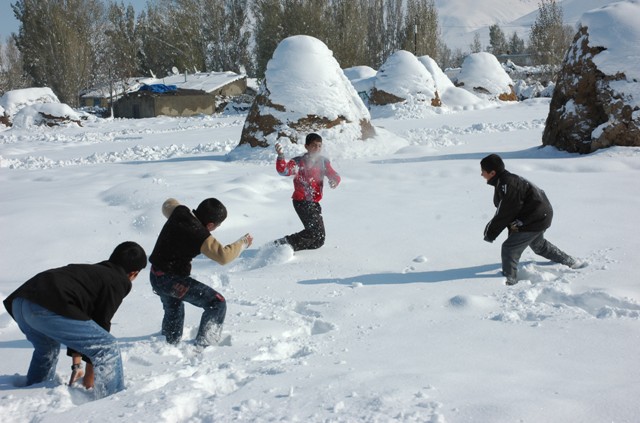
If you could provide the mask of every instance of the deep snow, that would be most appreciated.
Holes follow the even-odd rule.
[[[612,148],[581,156],[539,146],[550,99],[535,99],[516,103],[483,100],[472,107],[434,109],[418,101],[370,109],[378,137],[364,142],[344,141],[336,136],[325,137],[324,150],[343,179],[337,190],[326,190],[322,201],[328,243],[320,250],[293,253],[286,247],[269,247],[269,242],[302,227],[290,203],[292,181],[275,173],[275,151],[237,148],[245,114],[134,120],[91,120],[56,128],[20,126],[0,131],[0,300],[38,271],[72,262],[96,262],[105,259],[118,242],[134,239],[150,252],[164,220],[159,207],[170,196],[192,207],[212,195],[226,203],[230,217],[213,234],[225,244],[250,231],[255,244],[224,268],[200,256],[194,260],[193,276],[223,292],[228,302],[225,344],[197,352],[192,345],[200,312],[188,305],[184,343],[169,347],[159,334],[162,306],[148,284],[148,268],[143,271],[113,320],[112,332],[121,341],[127,390],[96,402],[84,389],[65,387],[71,361],[62,354],[56,382],[21,388],[32,348],[4,309],[0,310],[0,413],[4,421],[31,422],[93,421],[222,422],[230,421],[423,422],[635,422],[639,413],[640,291],[636,274],[640,244],[634,224],[640,204],[640,148]],[[572,270],[534,256],[529,249],[522,257],[519,285],[506,287],[499,273],[500,241],[490,244],[482,240],[483,227],[493,214],[492,190],[480,175],[479,160],[491,151],[502,155],[509,170],[527,177],[547,192],[556,213],[547,238],[569,253],[589,261],[589,268]],[[299,145],[287,143],[287,157],[303,150]]]
[[[613,148],[583,157],[538,147],[549,101],[543,99],[454,114],[428,114],[417,120],[416,110],[373,121],[386,135],[344,158],[327,142],[325,149],[344,181],[337,189],[326,192],[323,204],[329,238],[321,250],[295,253],[263,247],[267,242],[301,227],[290,204],[291,180],[276,175],[272,161],[227,161],[224,154],[236,144],[243,122],[240,116],[96,122],[83,128],[0,132],[2,156],[18,159],[24,168],[0,170],[2,233],[0,291],[3,297],[37,271],[71,262],[94,262],[103,259],[120,240],[137,240],[150,252],[162,223],[161,202],[171,195],[192,206],[207,196],[217,196],[227,205],[231,216],[214,235],[227,243],[250,230],[256,244],[226,268],[199,257],[194,262],[194,276],[222,291],[229,303],[225,332],[231,335],[231,345],[210,348],[198,355],[189,343],[197,326],[199,311],[188,306],[185,342],[177,347],[167,346],[158,334],[162,305],[150,289],[145,269],[114,319],[113,333],[121,340],[128,390],[93,403],[81,389],[69,389],[62,383],[68,376],[68,358],[61,357],[58,382],[23,389],[14,386],[26,372],[31,349],[7,313],[0,314],[0,411],[12,421],[452,421],[634,421],[637,417],[640,298],[635,270],[640,243],[632,224],[640,204],[640,148]],[[489,152],[502,153],[510,170],[528,177],[547,191],[557,213],[548,238],[572,254],[589,259],[590,267],[576,272],[525,253],[521,273],[527,280],[512,288],[503,286],[499,272],[499,245],[482,242],[483,227],[493,214],[492,191],[480,176],[478,160]]]

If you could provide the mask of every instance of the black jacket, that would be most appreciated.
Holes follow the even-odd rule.
[[[188,276],[191,272],[191,263],[193,258],[200,254],[202,243],[211,235],[207,229],[192,213],[189,208],[183,205],[179,205],[174,209],[161,231],[149,259],[155,269],[171,274],[183,276]]]
[[[534,232],[543,231],[551,226],[553,214],[552,207],[544,191],[525,179],[505,170],[488,181],[488,184],[495,186],[493,202],[497,209],[495,215],[485,228],[484,239],[490,242],[494,241],[504,229],[517,219],[523,223],[519,228],[519,232]]]
[[[28,280],[4,300],[4,306],[12,316],[12,302],[14,298],[19,297],[26,299],[62,316],[77,320],[92,320],[106,330],[110,331],[111,319],[124,299],[132,289],[132,284],[123,268],[107,261],[96,264],[70,264],[61,268],[51,269],[40,273]]]

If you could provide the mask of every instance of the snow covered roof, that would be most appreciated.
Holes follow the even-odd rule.
[[[231,83],[241,79],[246,78],[246,74],[239,74],[228,71],[226,72],[213,72],[189,74],[181,74],[171,75],[163,78],[143,77],[130,78],[123,82],[117,82],[114,86],[114,96],[118,96],[123,94],[137,91],[141,86],[155,84],[174,85],[179,89],[199,90],[208,93],[215,91]],[[81,97],[86,98],[105,98],[110,96],[108,86],[101,86],[84,93]]]
[[[226,72],[212,72],[206,73],[184,74],[171,75],[161,79],[154,79],[150,78],[146,80],[141,80],[141,82],[148,85],[155,84],[175,85],[179,89],[200,90],[209,93],[217,90],[232,82],[246,78],[246,75],[228,71]]]

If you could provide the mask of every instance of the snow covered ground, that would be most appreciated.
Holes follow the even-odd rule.
[[[65,387],[71,361],[62,354],[56,382],[21,388],[32,348],[4,309],[0,310],[0,415],[9,422],[116,421],[199,422],[247,421],[406,422],[569,422],[638,421],[640,388],[640,290],[636,276],[640,243],[634,223],[640,204],[640,148],[613,148],[582,157],[539,146],[549,99],[537,99],[456,113],[439,113],[415,105],[371,110],[379,135],[374,140],[346,145],[325,141],[324,151],[344,180],[336,190],[326,190],[322,203],[328,233],[326,245],[320,250],[299,252],[268,247],[269,241],[301,228],[290,202],[292,180],[276,175],[272,150],[257,158],[246,150],[235,151],[245,115],[90,121],[83,127],[13,129],[0,132],[0,300],[36,272],[72,262],[96,262],[105,258],[119,241],[135,240],[150,252],[164,220],[159,206],[170,195],[193,207],[211,195],[226,203],[230,216],[213,236],[230,243],[249,230],[255,237],[254,245],[225,268],[199,256],[194,262],[194,276],[221,291],[228,300],[225,344],[197,352],[191,344],[201,313],[188,305],[184,343],[169,347],[159,333],[163,308],[148,284],[148,269],[144,270],[116,315],[111,332],[121,340],[127,390],[96,402],[82,389]],[[499,274],[500,241],[490,245],[482,240],[483,227],[493,214],[492,190],[480,176],[479,159],[492,151],[503,155],[508,169],[529,178],[546,191],[555,209],[555,220],[547,238],[570,253],[588,260],[591,266],[576,272],[525,252],[520,271],[526,280],[507,288]]]
[[[83,388],[65,386],[71,361],[62,353],[56,381],[22,388],[32,349],[4,308],[0,309],[0,413],[3,422],[232,422],[638,422],[640,389],[640,293],[637,270],[640,241],[635,223],[640,205],[640,148],[612,148],[581,156],[539,147],[550,99],[542,98],[513,103],[477,99],[469,106],[433,108],[419,101],[370,109],[377,136],[367,141],[347,141],[334,130],[325,132],[324,151],[343,180],[336,190],[327,189],[322,203],[328,237],[323,249],[293,253],[288,247],[270,247],[270,241],[302,228],[291,204],[292,180],[276,174],[274,149],[236,148],[246,116],[242,114],[133,120],[86,120],[81,127],[71,123],[52,128],[30,126],[31,118],[0,134],[0,301],[38,271],[71,263],[101,262],[122,240],[138,241],[149,253],[164,222],[159,206],[170,196],[194,208],[204,198],[215,196],[226,204],[230,217],[213,234],[225,244],[250,231],[255,244],[224,268],[200,256],[194,260],[193,276],[219,290],[229,302],[223,344],[198,351],[193,346],[200,310],[187,305],[186,334],[178,346],[167,345],[159,332],[163,307],[148,283],[148,268],[142,272],[112,322],[112,333],[121,341],[127,390],[96,402]],[[524,252],[519,272],[522,282],[507,288],[500,274],[500,246],[504,233],[493,245],[483,241],[483,229],[494,213],[493,190],[480,175],[479,159],[490,153],[502,154],[508,170],[526,177],[545,190],[555,209],[554,222],[546,237],[567,252],[590,262],[586,269],[572,270]],[[630,77],[638,57],[622,52],[608,58]],[[287,157],[304,150],[300,145],[284,143]],[[614,46],[613,34],[604,45]]]

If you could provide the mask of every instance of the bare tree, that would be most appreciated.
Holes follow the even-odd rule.
[[[256,76],[260,78],[264,76],[267,64],[278,44],[284,38],[284,29],[281,23],[283,16],[283,8],[280,0],[254,0],[254,6],[253,13],[255,17],[254,31],[255,39],[255,50]]]
[[[384,0],[369,0],[367,6],[367,31],[365,36],[366,40],[366,64],[376,69],[383,64],[387,56],[385,54],[385,38],[383,30],[384,26]]]
[[[405,14],[404,9],[404,4],[403,0],[385,0],[384,30],[383,56],[385,61],[391,54],[404,47],[407,36],[407,32],[405,29],[405,22],[404,18]]]
[[[366,37],[362,36],[367,33],[366,8],[366,0],[331,0],[325,11],[326,16],[323,20],[327,25],[326,43],[333,52],[336,59],[340,64],[344,68],[360,65],[367,63],[366,52]]]
[[[405,35],[404,49],[413,52],[416,56],[428,55],[436,61],[439,53],[440,37],[440,33],[437,10],[433,0],[408,0],[407,5],[407,12],[404,19]]]
[[[248,21],[248,0],[225,0],[224,27],[224,41],[226,61],[223,62],[220,70],[228,71],[229,70],[240,71],[243,69],[250,74],[253,70],[253,65],[249,48],[251,33]]]
[[[104,42],[105,46],[104,51],[104,57],[102,61],[105,65],[106,71],[112,78],[119,79],[124,79],[136,76],[140,76],[140,58],[139,53],[141,45],[137,36],[138,34],[135,13],[132,5],[125,6],[122,2],[119,4],[115,3],[111,3],[108,7],[107,15],[108,21],[106,29]]]
[[[50,87],[58,96],[60,100],[73,106],[79,105],[79,92],[90,84],[96,65],[96,46],[91,43],[95,41],[93,32],[103,19],[104,9],[101,0],[18,0],[12,7],[15,15],[20,22],[19,32],[16,37],[17,46],[22,54],[27,74],[33,78],[35,85]]]
[[[15,41],[13,37],[8,37],[6,44],[0,44],[0,95],[4,94],[5,92],[17,89],[26,88],[30,86],[30,78],[24,73],[22,56],[16,45]]]
[[[477,53],[482,51],[483,50],[479,34],[475,33],[473,41],[469,46],[469,49],[471,53]]]
[[[568,48],[572,40],[574,30],[569,26],[563,24],[563,12],[562,7],[553,0],[540,0],[538,11],[538,15],[531,28],[529,43],[529,48],[536,64],[548,65],[555,66],[561,63]]]

